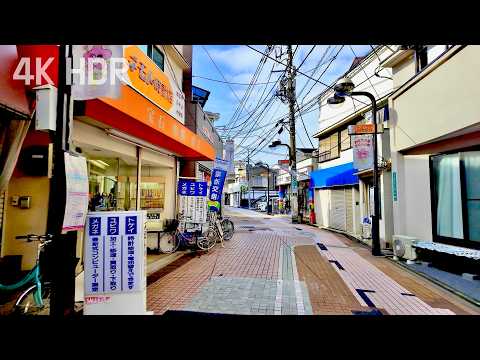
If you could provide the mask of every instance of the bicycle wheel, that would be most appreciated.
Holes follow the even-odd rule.
[[[20,295],[12,312],[16,315],[50,315],[50,303],[51,287],[50,283],[42,283],[42,296],[43,306],[39,306],[35,300],[34,296],[37,290],[37,285],[33,285]]]
[[[179,240],[177,236],[176,232],[168,232],[161,235],[160,240],[159,246],[162,253],[169,254],[173,253],[178,249],[180,241]]]
[[[228,219],[223,219],[221,222],[223,232],[224,240],[228,241],[229,240],[233,237],[234,231],[234,225],[232,221]]]
[[[207,251],[211,249],[215,246],[216,243],[218,238],[218,234],[213,229],[209,229],[206,234],[205,236],[201,236],[197,237],[197,246],[202,250]]]

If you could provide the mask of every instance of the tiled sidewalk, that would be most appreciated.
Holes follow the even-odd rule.
[[[153,310],[155,314],[161,314],[168,310],[185,310],[232,314],[278,315],[345,314],[374,311],[378,314],[446,314],[479,313],[474,311],[467,311],[427,283],[419,280],[385,259],[372,257],[367,249],[358,246],[341,235],[305,225],[291,224],[288,219],[267,217],[257,213],[250,217],[248,211],[242,210],[231,218],[235,223],[235,236],[222,247],[217,246],[210,252],[199,256],[189,255],[188,259],[183,258],[182,263],[156,275],[148,287],[148,310]]]

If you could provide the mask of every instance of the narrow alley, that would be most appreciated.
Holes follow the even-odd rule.
[[[378,315],[433,315],[478,314],[478,310],[464,301],[420,277],[408,272],[388,259],[371,256],[368,248],[339,234],[306,225],[292,224],[289,217],[270,216],[250,210],[235,208],[227,208],[226,213],[235,223],[235,234],[231,240],[225,243],[225,247],[217,246],[209,253],[195,254],[186,254],[148,278],[147,308],[159,316],[170,310],[221,314],[282,315],[325,315],[329,314]]]

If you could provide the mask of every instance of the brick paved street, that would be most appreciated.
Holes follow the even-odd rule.
[[[216,246],[210,253],[187,254],[165,268],[149,277],[147,308],[157,314],[162,314],[168,310],[178,310],[233,314],[271,315],[360,314],[364,313],[410,315],[419,314],[479,314],[480,309],[468,304],[456,296],[401,268],[385,258],[372,257],[368,249],[340,235],[307,225],[291,224],[289,218],[280,216],[274,217],[248,210],[229,208],[227,213],[235,223],[235,235],[224,247]]]

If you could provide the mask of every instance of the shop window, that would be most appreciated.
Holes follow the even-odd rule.
[[[470,151],[451,154],[432,156],[432,208],[434,223],[434,239],[438,241],[460,246],[480,248],[480,224],[478,220],[480,216],[480,151]]]
[[[88,157],[89,185],[89,193],[90,197],[89,206],[89,211],[102,211],[133,210],[136,208],[136,160],[126,161],[119,158]]]
[[[163,211],[165,204],[165,183],[164,168],[151,166],[142,166],[141,174],[142,174],[141,180],[140,193],[141,193],[140,204],[141,209],[149,211],[153,210],[158,211]]]

